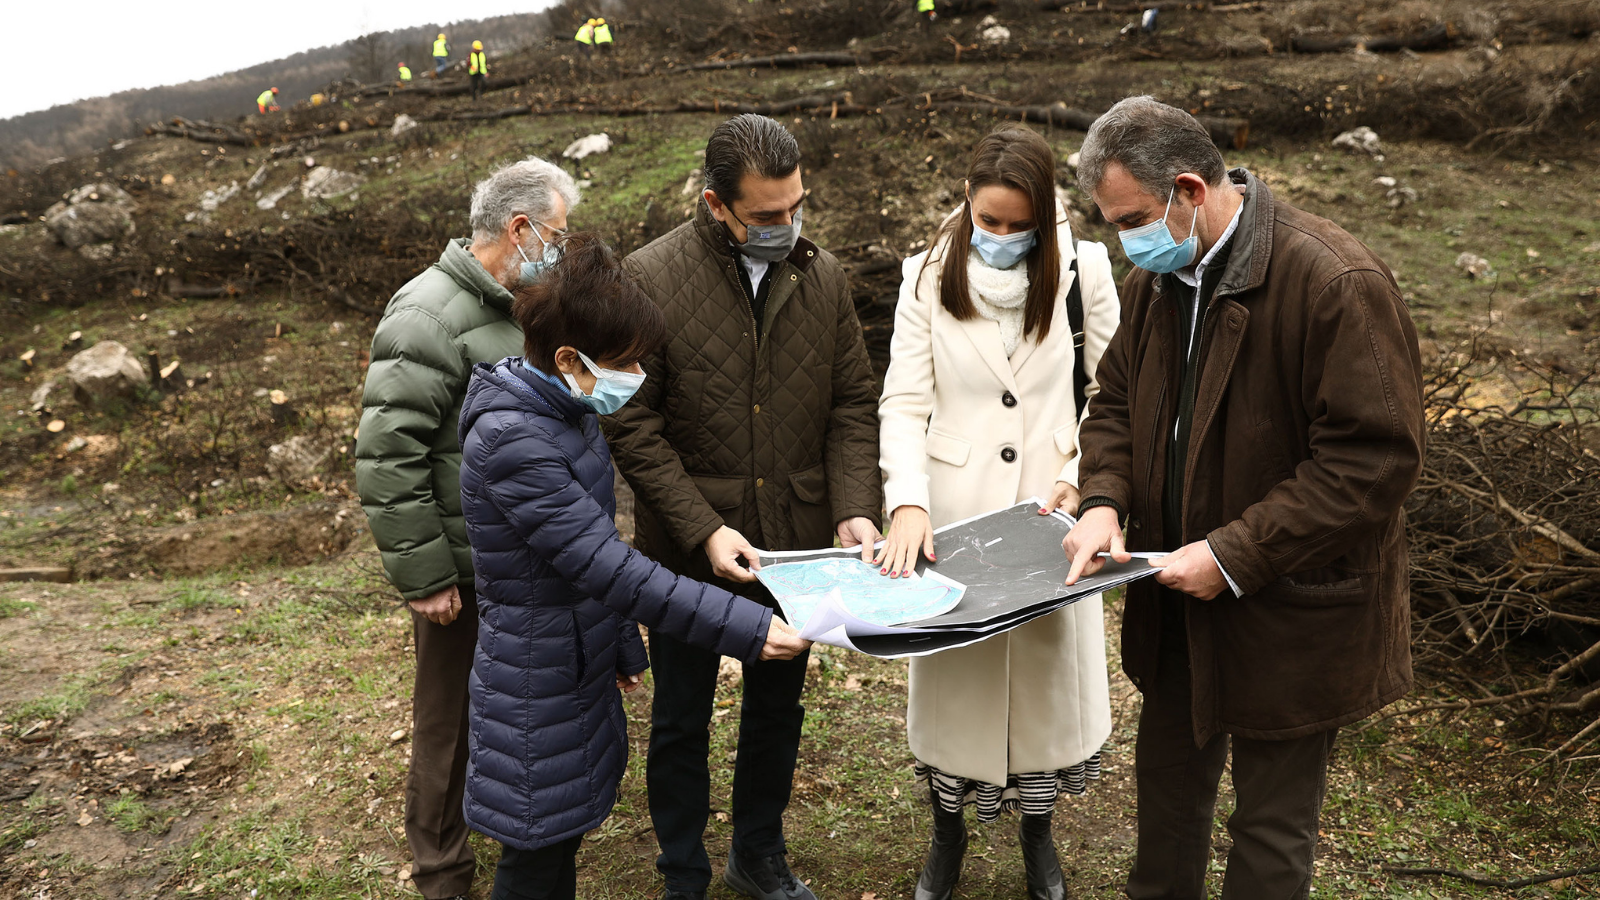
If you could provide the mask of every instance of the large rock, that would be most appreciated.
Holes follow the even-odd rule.
[[[302,195],[307,198],[330,198],[337,197],[354,190],[364,184],[365,178],[358,174],[346,172],[328,167],[319,167],[307,175],[301,187]]]
[[[613,145],[613,140],[605,133],[598,133],[585,136],[570,143],[564,150],[562,154],[563,158],[579,160],[591,155],[609,152]]]
[[[45,224],[61,243],[72,250],[91,245],[111,243],[124,240],[135,232],[133,213],[136,204],[126,192],[111,184],[97,183],[82,186],[71,193],[68,198],[49,207],[45,213]]]
[[[74,355],[67,365],[66,374],[73,387],[74,396],[81,405],[94,406],[112,397],[131,397],[148,382],[148,377],[138,359],[121,343],[109,340],[100,342]]]
[[[418,127],[418,123],[411,116],[402,113],[396,116],[389,133],[392,138],[399,137]]]
[[[269,447],[266,467],[270,475],[291,488],[301,488],[309,486],[314,478],[323,473],[325,464],[332,451],[327,445],[307,435],[299,435]]]

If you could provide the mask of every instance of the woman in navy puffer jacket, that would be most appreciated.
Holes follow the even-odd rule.
[[[493,898],[572,898],[575,893],[575,855],[583,834],[602,823],[613,807],[627,758],[626,721],[618,688],[634,690],[648,662],[636,623],[741,660],[792,657],[809,645],[762,606],[715,587],[675,575],[622,542],[614,526],[613,468],[595,414],[619,407],[644,378],[638,362],[658,347],[667,333],[661,311],[623,275],[616,257],[597,237],[576,234],[564,241],[562,257],[538,281],[519,290],[513,312],[524,330],[526,356],[475,367],[460,419],[463,509],[473,553],[481,621],[470,686],[470,738],[465,810],[470,827],[503,843]]]

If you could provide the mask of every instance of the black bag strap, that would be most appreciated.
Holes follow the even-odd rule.
[[[1078,261],[1076,255],[1069,268],[1073,278],[1066,300],[1066,306],[1074,351],[1075,363],[1073,372],[1075,412],[1081,421],[1087,399],[1086,394],[1089,378],[1085,364],[1085,317],[1080,286],[1081,278],[1078,274]]]

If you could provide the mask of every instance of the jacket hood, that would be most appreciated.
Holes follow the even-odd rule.
[[[463,442],[479,417],[489,413],[505,411],[557,419],[569,424],[576,424],[586,415],[593,415],[593,410],[525,368],[522,357],[508,357],[494,364],[480,363],[475,365],[462,407],[457,438]]]
[[[482,301],[494,307],[509,316],[513,299],[511,293],[494,279],[469,250],[471,240],[459,238],[449,242],[436,265],[464,289],[478,295]]]

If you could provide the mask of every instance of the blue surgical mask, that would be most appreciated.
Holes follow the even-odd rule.
[[[524,261],[520,270],[520,284],[527,285],[538,282],[543,276],[546,270],[560,259],[560,251],[552,241],[544,241],[541,234],[540,239],[543,244],[543,251],[539,260],[530,260],[520,243],[517,248]],[[558,233],[562,233],[550,226],[545,225]]]
[[[597,379],[592,393],[585,394],[574,375],[563,372],[563,377],[570,389],[573,397],[600,414],[607,415],[616,412],[637,392],[647,377],[642,373],[634,373],[602,368],[580,351],[577,356]]]
[[[792,218],[792,225],[747,225],[728,206],[728,212],[748,230],[746,242],[737,245],[741,253],[754,259],[776,262],[784,259],[793,251],[801,234],[801,215],[803,210],[796,210]]]
[[[1037,229],[1031,229],[1002,236],[994,234],[983,229],[974,221],[971,243],[988,266],[998,269],[1009,269],[1025,258],[1037,243]]]
[[[1126,255],[1135,266],[1156,273],[1170,273],[1190,265],[1198,256],[1199,240],[1194,232],[1198,216],[1198,208],[1194,209],[1189,236],[1182,243],[1176,242],[1166,223],[1175,191],[1174,187],[1162,218],[1146,225],[1120,232],[1119,237]]]

